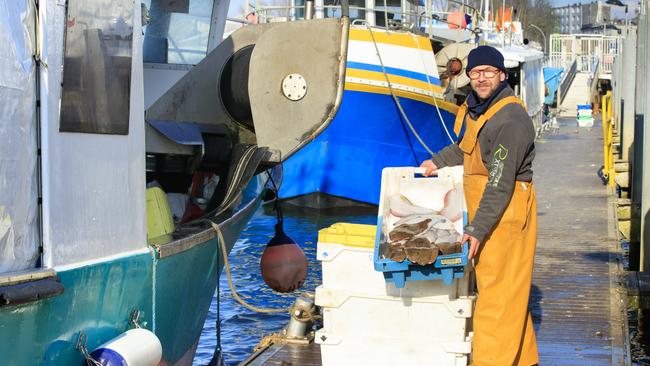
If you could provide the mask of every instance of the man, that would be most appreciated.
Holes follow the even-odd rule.
[[[462,241],[469,241],[469,259],[475,258],[475,266],[478,294],[473,323],[473,366],[534,365],[538,363],[538,353],[532,320],[528,308],[536,240],[537,221],[535,188],[532,183],[532,162],[535,154],[534,143],[535,132],[533,123],[522,104],[507,83],[503,55],[493,47],[479,46],[469,53],[466,71],[471,80],[472,92],[458,111],[455,127],[457,135],[464,131],[459,142],[447,147],[420,165],[426,168],[425,175],[433,175],[438,168],[464,164],[464,186],[469,218]]]

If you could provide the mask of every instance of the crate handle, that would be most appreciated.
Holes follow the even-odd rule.
[[[430,176],[425,177],[424,174],[426,170],[426,168],[416,167],[418,168],[413,168],[413,175],[416,176],[420,176],[423,178],[437,178],[438,176],[437,172]]]

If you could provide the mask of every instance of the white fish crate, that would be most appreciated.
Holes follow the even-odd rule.
[[[394,227],[399,218],[391,214],[390,200],[395,194],[400,194],[412,204],[421,208],[437,211],[442,211],[452,205],[457,206],[459,214],[452,218],[453,226],[459,234],[463,234],[463,227],[467,220],[467,212],[463,187],[463,166],[438,169],[438,175],[434,177],[422,177],[424,169],[411,167],[384,168],[382,172],[382,178],[374,259],[374,265],[376,270],[383,273],[386,281],[394,283],[397,288],[404,287],[406,282],[423,280],[442,279],[445,284],[452,285],[454,279],[462,278],[465,274],[468,261],[467,256],[468,248],[465,242],[462,247],[462,253],[440,255],[432,265],[418,265],[411,262],[407,259],[402,262],[397,262],[382,256],[388,241],[388,235]],[[445,203],[446,196],[453,190],[459,193],[452,196],[453,201]]]
[[[467,335],[467,328],[473,312],[474,297],[462,297],[452,300],[442,297],[415,297],[361,294],[354,292],[348,292],[338,289],[331,289],[320,286],[316,288],[315,300],[317,306],[321,306],[323,313],[323,328],[343,336],[348,334],[353,335],[383,333],[407,337],[415,336],[433,341],[463,341]]]
[[[577,123],[578,127],[590,128],[594,126],[594,118],[586,119],[579,118],[578,120],[577,118]]]
[[[316,333],[316,342],[321,345],[322,365],[353,365],[369,362],[380,365],[467,365],[467,355],[472,351],[468,328],[471,320],[474,297],[462,297],[451,301],[442,299],[421,297],[375,296],[354,294],[325,288],[321,286],[316,289],[316,304],[322,307],[323,319],[323,328]]]
[[[398,365],[419,366],[468,366],[468,355],[471,351],[471,338],[469,337],[463,342],[456,341],[429,343],[421,339],[397,337],[387,334],[382,334],[358,336],[350,335],[344,337],[328,332],[324,328],[315,333],[315,342],[320,345],[321,360],[323,366],[371,365],[376,366],[394,366]]]
[[[440,280],[417,281],[406,282],[404,288],[397,288],[394,284],[385,282],[383,273],[374,270],[373,254],[374,248],[353,246],[319,241],[317,245],[317,259],[321,262],[322,274],[322,288],[345,291],[358,294],[381,295],[409,297],[419,297],[449,301],[461,296],[468,296],[471,290],[468,275],[454,280],[451,286],[445,285]]]

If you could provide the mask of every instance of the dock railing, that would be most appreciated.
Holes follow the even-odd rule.
[[[557,103],[558,107],[561,105],[564,99],[568,93],[568,89],[572,83],[577,71],[577,60],[574,59],[572,63],[566,68],[562,80],[560,81],[560,85],[557,91],[558,95],[557,99]]]
[[[611,78],[612,66],[614,57],[620,53],[622,42],[621,37],[617,36],[607,36],[591,34],[552,34],[550,40],[550,48],[549,57],[551,66],[568,68],[574,60],[577,60],[577,72],[594,72],[595,61],[597,60],[599,67],[598,78]]]

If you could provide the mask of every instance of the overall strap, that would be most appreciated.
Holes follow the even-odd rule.
[[[513,96],[509,96],[502,99],[493,105],[475,121],[470,118],[466,118],[466,129],[462,140],[459,145],[462,150],[467,154],[471,154],[477,142],[477,138],[478,134],[486,122],[507,105],[516,103],[525,108],[524,103],[517,97]],[[456,125],[458,125],[460,113],[456,120]],[[466,111],[466,107],[465,109],[462,111]],[[455,126],[455,132],[457,126]]]
[[[457,113],[454,126],[454,131],[457,137],[458,136],[459,136],[462,126],[464,122],[465,116],[467,112],[468,107],[466,102],[464,102],[459,108],[457,112]]]

